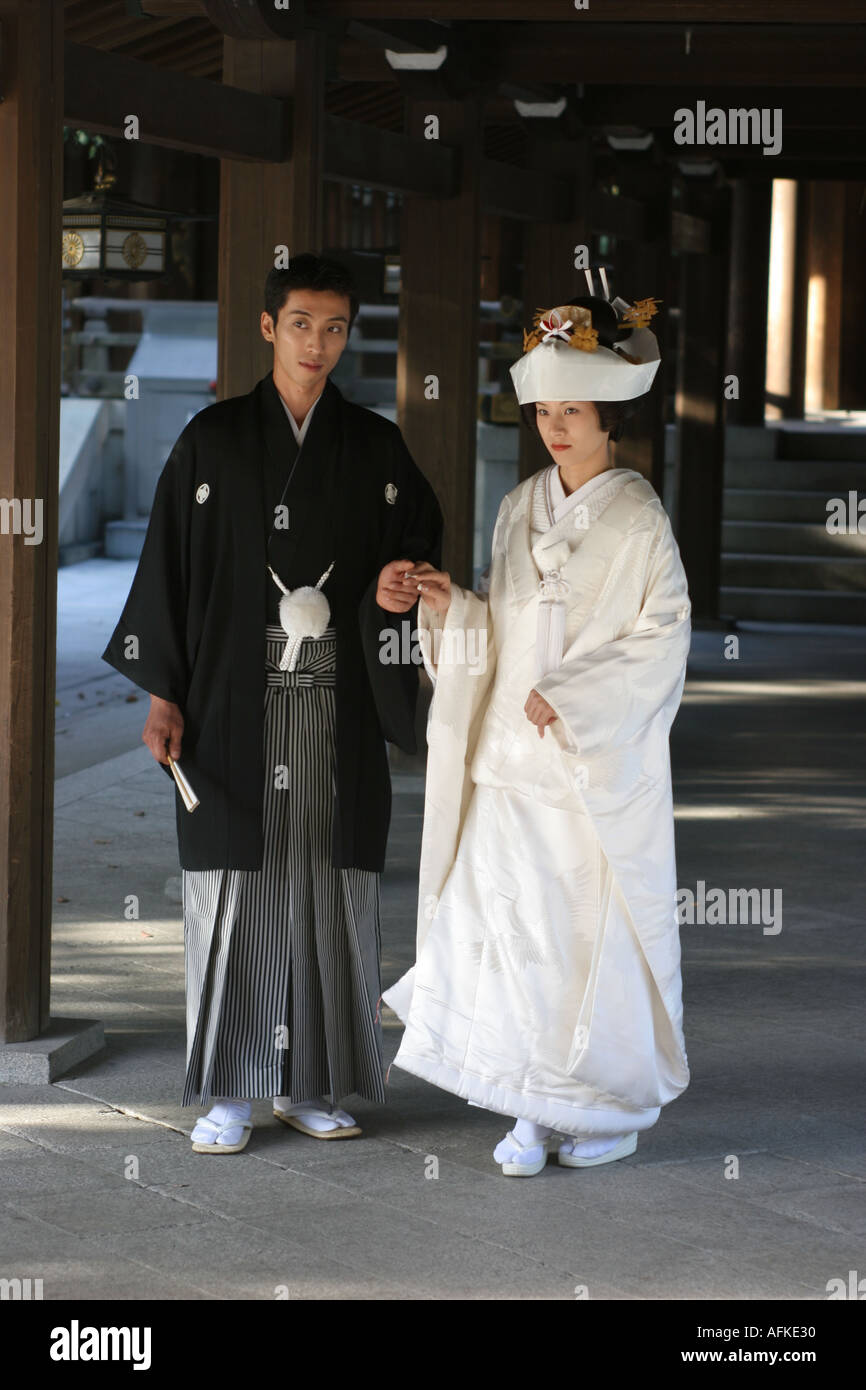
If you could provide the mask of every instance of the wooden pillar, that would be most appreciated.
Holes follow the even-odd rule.
[[[529,221],[525,225],[523,302],[523,328],[529,330],[536,308],[547,309],[565,301],[579,289],[584,273],[574,269],[575,245],[589,243],[589,231],[582,232],[576,223],[545,223]],[[550,463],[550,456],[542,441],[520,423],[519,428],[519,478],[525,479]]]
[[[61,329],[61,244],[63,63],[62,7],[49,0],[0,0],[3,99],[0,103],[0,185],[5,200],[0,225],[0,523],[0,703],[4,726],[0,745],[0,1042],[15,1043],[29,1041],[48,1028],[52,878],[58,466]],[[40,543],[28,544],[24,528],[38,519],[41,506],[42,532]]]
[[[721,531],[724,470],[724,425],[723,396],[725,357],[728,266],[729,200],[723,189],[708,196],[700,211],[710,222],[709,250],[682,254],[680,311],[684,316],[680,381],[677,406],[680,423],[680,470],[677,515],[677,534],[695,618],[717,618],[721,561]]]
[[[796,184],[795,240],[793,261],[794,267],[792,290],[790,353],[790,389],[787,402],[783,406],[783,418],[802,419],[805,409],[805,394],[808,341],[808,320],[811,207],[813,197],[821,197],[821,186],[800,179]]]
[[[811,185],[806,296],[807,332],[806,336],[804,410],[834,410],[839,408],[840,392],[840,348],[842,305],[845,292],[843,285],[843,256],[845,213],[845,183],[826,180]]]
[[[575,180],[575,217],[568,222],[545,222],[530,220],[525,223],[523,290],[523,325],[528,331],[536,308],[546,309],[563,302],[576,293],[587,293],[584,271],[575,270],[575,248],[580,245],[592,246],[588,209],[591,185],[588,141],[569,143],[558,158],[556,150],[564,148],[552,139],[539,136],[531,144],[532,167],[546,168],[561,176],[570,168]],[[521,425],[519,437],[519,478],[525,479],[550,463],[550,455],[541,440]]]
[[[290,256],[321,249],[323,205],[322,178],[323,100],[325,74],[325,34],[313,31],[293,40],[224,39],[223,79],[226,84],[284,99],[291,103],[291,158],[281,164],[221,159],[219,242],[218,393],[220,398],[249,391],[272,365],[272,347],[262,339],[259,327],[265,279],[275,260],[275,246],[287,246]]]
[[[764,422],[772,180],[768,179],[734,180],[732,191],[728,353],[726,373],[737,375],[739,398],[726,401],[726,420],[729,424],[763,426]]]
[[[612,447],[613,466],[635,469],[650,481],[661,498],[664,494],[667,400],[675,376],[669,354],[670,311],[673,303],[671,240],[672,180],[669,163],[659,157],[656,161],[630,170],[626,190],[627,196],[641,201],[645,209],[646,236],[640,239],[619,240],[614,258],[618,290],[631,300],[651,296],[661,301],[659,313],[652,321],[651,326],[659,341],[661,360],[649,397],[641,403],[636,414],[627,423],[622,440]]]
[[[866,259],[863,255],[863,224],[866,207],[866,183],[853,181],[845,184],[845,199],[842,260],[842,277],[843,291],[840,322],[840,364],[839,405],[841,409],[866,410],[866,354],[863,350],[863,325],[866,319]]]
[[[473,94],[461,100],[431,96],[407,99],[407,135],[421,141],[427,116],[438,116],[440,138],[461,151],[459,186],[456,196],[446,200],[407,195],[404,200],[401,233],[401,284],[398,335],[397,399],[398,423],[410,451],[436,492],[444,512],[443,566],[459,584],[471,587],[473,572],[474,503],[476,466],[481,217],[480,176],[482,101]]]

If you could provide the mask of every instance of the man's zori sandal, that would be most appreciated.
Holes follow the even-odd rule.
[[[219,1102],[206,1116],[198,1119],[191,1135],[193,1153],[231,1154],[241,1152],[246,1146],[253,1126],[249,1118],[250,1106],[243,1107]]]
[[[611,1138],[603,1138],[581,1141],[573,1137],[562,1140],[557,1151],[557,1160],[560,1165],[576,1168],[600,1165],[634,1154],[637,1146],[637,1131],[622,1136]]]
[[[311,1137],[323,1140],[344,1139],[361,1136],[362,1130],[348,1113],[329,1105],[320,1099],[297,1103],[283,1102],[283,1097],[276,1097],[274,1103],[274,1116],[282,1122]]]
[[[494,1157],[499,1164],[503,1175],[519,1177],[531,1177],[541,1172],[546,1166],[551,1139],[550,1136],[524,1143],[517,1139],[511,1130],[494,1152]],[[518,1155],[529,1155],[534,1149],[540,1151],[540,1157],[532,1159],[526,1158],[519,1159]],[[503,1145],[507,1145],[503,1152],[511,1155],[503,1161],[496,1157]]]

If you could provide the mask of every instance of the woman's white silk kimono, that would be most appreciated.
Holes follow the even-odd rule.
[[[502,502],[494,531],[488,594],[477,594],[455,586],[445,620],[419,604],[419,644],[435,687],[428,722],[428,756],[415,966],[382,996],[406,1026],[394,1065],[493,1111],[534,1121],[567,1135],[611,1135],[649,1128],[690,1080],[683,1035],[669,731],[681,699],[690,639],[690,605],[686,579],[668,517],[651,485],[632,469],[608,470],[552,509],[552,466],[518,485]],[[558,718],[540,735],[523,710],[533,687],[553,706]],[[566,607],[563,637],[546,618],[541,583],[545,574]]]

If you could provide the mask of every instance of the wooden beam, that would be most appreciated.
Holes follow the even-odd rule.
[[[681,27],[656,24],[582,25],[579,19],[558,23],[535,22],[513,25],[464,24],[451,41],[451,52],[460,55],[462,48],[482,55],[485,81],[495,88],[500,82],[561,84],[571,90],[576,83],[627,87],[646,83],[649,72],[658,86],[775,88],[858,87],[866,69],[866,28],[863,24],[837,28],[815,25],[808,29],[755,24],[747,26],[704,25],[687,35]],[[337,46],[337,76],[342,80],[383,80],[391,71],[380,50],[346,40]]]
[[[750,24],[773,23],[782,28],[795,24],[815,24],[816,10],[812,0],[709,0],[652,0],[650,7],[645,0],[604,0],[603,4],[590,4],[586,10],[574,11],[565,22],[581,27],[646,21],[649,8],[657,24]],[[344,19],[374,17],[380,19],[421,18],[439,21],[518,22],[528,29],[537,22],[563,20],[564,7],[561,0],[532,0],[531,7],[523,0],[319,0],[315,10],[320,16]],[[829,0],[820,10],[820,20],[828,25],[857,23],[863,20],[862,0]],[[143,0],[154,13],[166,13],[165,6],[173,0]]]
[[[863,130],[808,131],[804,130],[785,131],[783,126],[781,136],[781,151],[774,155],[765,155],[761,145],[743,144],[679,146],[674,143],[672,136],[658,142],[661,150],[667,157],[675,160],[716,159],[726,167],[730,159],[741,163],[755,162],[776,166],[782,160],[843,162],[863,158],[866,143]]]
[[[741,179],[758,181],[780,179],[819,181],[829,180],[846,182],[863,180],[866,176],[866,155],[862,158],[836,161],[822,160],[787,159],[783,156],[762,161],[737,159],[725,159],[723,167],[728,180]]]
[[[774,89],[770,98],[766,87],[678,86],[670,88],[643,83],[626,89],[616,86],[587,86],[583,98],[574,102],[585,124],[592,127],[637,127],[644,130],[671,131],[675,124],[675,112],[683,106],[695,111],[698,100],[704,101],[707,109],[782,107],[784,130],[830,131],[840,128],[862,131],[866,126],[866,103],[862,86],[835,88],[831,100],[818,100],[813,89],[806,87]]]
[[[535,168],[526,168],[486,158],[481,165],[481,189],[483,206],[487,211],[526,220],[547,222],[568,221],[573,215],[573,197],[572,188],[568,180]]]
[[[247,91],[142,62],[118,54],[69,43],[64,45],[64,123],[121,137],[128,112],[138,115],[142,142],[218,157],[279,162],[286,158],[286,116],[283,102],[268,95]]]
[[[376,188],[393,189],[430,198],[451,198],[457,189],[455,152],[442,142],[413,139],[357,121],[326,115],[324,119],[324,176],[337,182],[360,183]]]
[[[310,7],[307,0],[292,0],[291,5],[277,5],[271,0],[133,0],[142,18],[169,18],[177,21],[188,18],[208,19],[221,33],[231,38],[267,41],[274,39],[293,40],[304,26]]]
[[[63,69],[62,12],[52,0],[0,0],[4,88],[0,111],[0,183],[5,201],[0,226],[0,322],[0,494],[5,521],[0,536],[0,704],[4,732],[0,743],[0,1042],[17,1043],[36,1037],[49,1026],[50,938],[51,931],[55,712],[57,524],[61,324],[61,246]],[[39,533],[31,528],[42,512]],[[30,523],[30,544],[23,528]]]
[[[532,0],[531,14],[525,0],[318,0],[314,7],[308,0],[307,11],[319,19],[350,20],[380,20],[525,22],[562,20],[563,0]],[[656,23],[691,24],[733,24],[772,23],[784,26],[815,23],[815,5],[807,0],[723,0],[652,0],[652,17]],[[604,4],[574,13],[567,22],[589,25],[598,23],[646,21],[648,8],[647,0],[604,0]],[[204,17],[211,8],[205,0],[138,0],[142,14],[175,18]],[[834,0],[821,7],[821,20],[829,25],[856,23],[863,20],[862,0]]]
[[[234,159],[221,160],[219,240],[218,393],[221,398],[247,391],[272,367],[273,351],[261,336],[259,325],[265,277],[274,264],[276,246],[287,246],[290,255],[321,248],[322,212],[323,99],[325,76],[325,36],[312,32],[293,42],[225,39],[224,44],[224,80],[262,98],[289,103],[292,115],[291,141],[292,159],[282,163],[250,163]]]

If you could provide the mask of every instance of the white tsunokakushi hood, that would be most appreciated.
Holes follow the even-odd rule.
[[[509,368],[520,405],[537,401],[626,401],[641,396],[650,389],[660,362],[659,342],[646,325],[657,311],[655,299],[643,299],[631,305],[619,297],[611,301],[598,299],[591,301],[616,319],[616,340],[611,348],[599,343],[591,309],[585,305],[562,305],[547,311],[537,310],[531,332],[524,334],[524,355]]]

